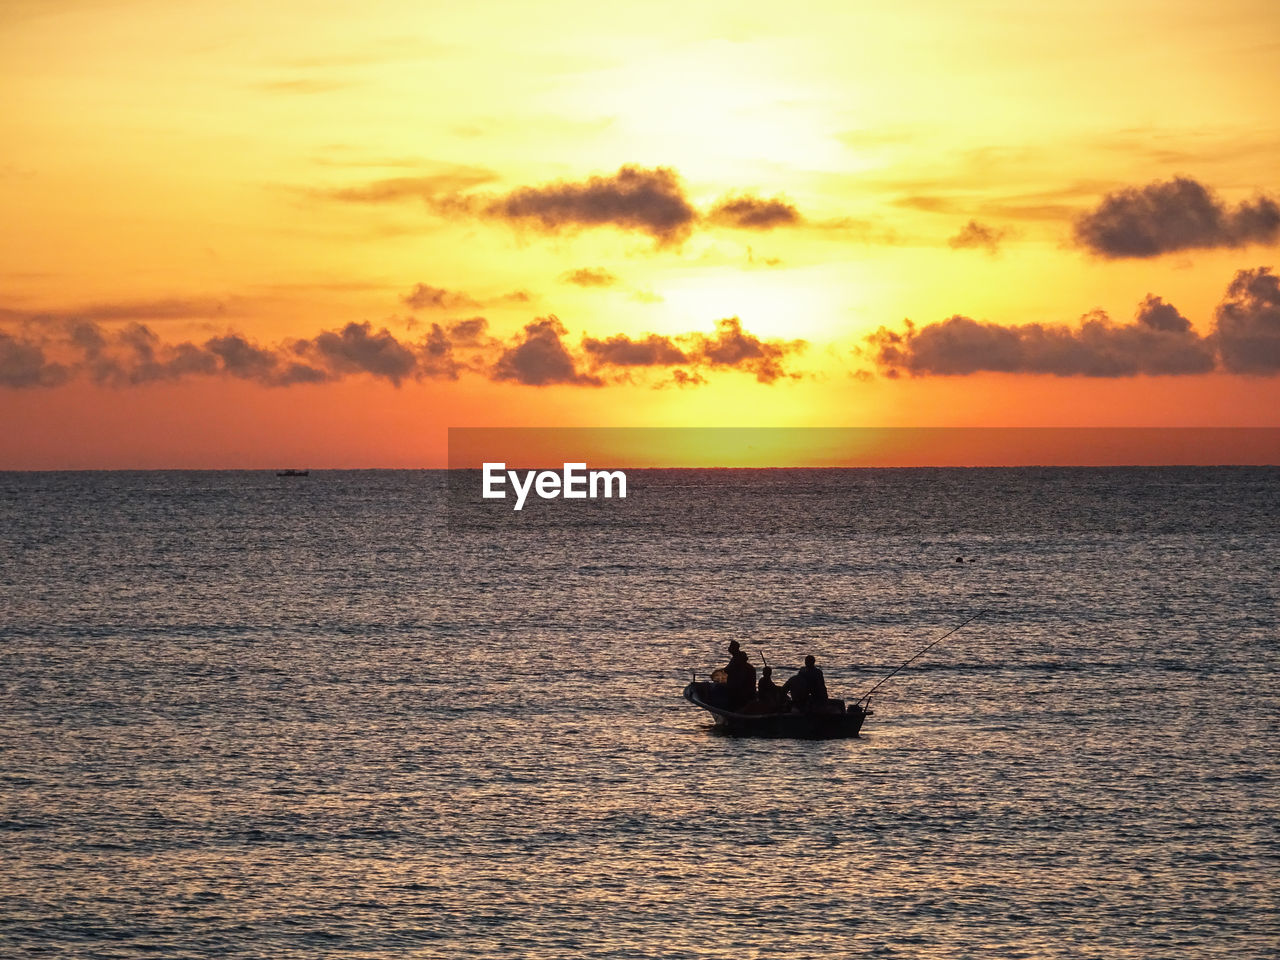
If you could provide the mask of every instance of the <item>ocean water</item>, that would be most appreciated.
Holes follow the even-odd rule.
[[[1280,954],[1280,634],[1280,471],[1273,468],[632,472],[628,500],[464,507],[439,472],[317,472],[295,480],[258,472],[0,474],[0,955],[5,957],[716,958],[1267,958]],[[723,664],[731,638],[784,675],[813,652],[834,695],[855,698],[922,647],[981,609],[985,613],[882,686],[860,739],[827,742],[738,740],[720,735],[679,694],[689,676]]]

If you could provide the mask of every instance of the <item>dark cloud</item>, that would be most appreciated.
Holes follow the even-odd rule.
[[[1201,374],[1214,370],[1212,343],[1193,332],[1189,323],[1175,308],[1150,295],[1142,303],[1132,324],[1116,324],[1100,311],[1084,316],[1078,328],[1056,325],[1005,326],[957,315],[944,321],[917,328],[908,321],[901,332],[882,327],[868,338],[877,365],[891,377],[905,372],[915,376],[956,376],[992,372],[1098,377]]]
[[[519,187],[503,195],[470,192],[474,187],[496,179],[489,171],[463,167],[428,176],[387,178],[363,185],[309,192],[329,199],[355,203],[378,204],[413,199],[424,200],[439,216],[492,218],[553,233],[584,228],[609,227],[648,234],[661,247],[679,247],[700,223],[754,230],[767,230],[804,223],[796,207],[782,197],[764,198],[749,193],[725,195],[703,215],[693,206],[676,171],[668,167],[645,167],[628,164],[612,174]]]
[[[594,364],[618,366],[671,366],[688,363],[690,358],[670,338],[652,334],[641,340],[634,340],[620,333],[605,340],[584,337],[581,345]]]
[[[175,344],[165,344],[147,327],[135,323],[119,331],[111,331],[87,322],[73,326],[69,340],[83,351],[79,366],[94,383],[104,386],[122,387],[177,380],[196,375],[207,376],[221,373],[238,378],[271,385],[285,385],[298,382],[314,382],[331,378],[326,374],[285,358],[285,350],[269,350],[256,346],[238,334],[213,337],[200,344],[185,341]]]
[[[68,341],[83,351],[81,366],[94,383],[105,386],[120,387],[175,380],[194,374],[209,374],[217,371],[217,360],[206,351],[188,342],[171,345],[163,344],[154,332],[142,324],[132,323],[108,336],[95,324],[84,320],[67,324]]]
[[[1146,328],[1178,334],[1185,334],[1191,332],[1191,323],[1174,306],[1163,301],[1160,297],[1148,294],[1139,306],[1134,320],[1137,324]]]
[[[300,384],[313,384],[322,383],[337,379],[335,375],[300,361],[289,361],[282,364],[280,369],[272,379],[264,382],[270,386],[288,386]]]
[[[414,375],[418,378],[440,378],[457,379],[462,371],[481,373],[486,370],[488,356],[501,347],[500,342],[488,334],[488,323],[485,317],[478,316],[451,322],[443,326],[433,322],[430,330],[417,349],[418,365]]]
[[[494,380],[509,380],[532,386],[563,384],[598,386],[605,384],[604,371],[613,371],[615,381],[630,382],[631,371],[644,368],[673,368],[669,385],[694,386],[707,382],[699,371],[707,368],[736,369],[753,374],[760,383],[772,383],[781,378],[799,376],[786,371],[785,361],[806,347],[805,341],[764,340],[743,331],[738,317],[718,321],[715,336],[693,333],[672,337],[650,334],[638,339],[622,334],[604,338],[584,337],[580,343],[584,361],[591,373],[585,373],[564,343],[565,329],[557,318],[551,315],[527,324],[519,341],[506,345],[490,373]]]
[[[795,206],[780,198],[765,199],[748,194],[727,196],[716,203],[708,213],[707,219],[714,224],[742,229],[768,230],[784,226],[792,226],[800,223],[802,218]]]
[[[417,283],[410,291],[401,298],[404,303],[412,309],[429,310],[449,310],[479,306],[478,302],[466,294],[421,283]]]
[[[417,341],[401,340],[384,328],[375,332],[369,323],[351,323],[342,328],[270,347],[254,343],[240,333],[231,332],[199,342],[164,343],[149,327],[135,323],[116,330],[88,321],[30,320],[27,335],[21,339],[0,331],[0,386],[19,387],[54,386],[79,376],[101,386],[126,387],[196,376],[224,375],[274,387],[339,380],[350,375],[366,374],[399,385],[407,379],[457,378],[462,369],[476,369],[483,364],[476,355],[491,351],[495,342],[486,335],[487,321],[481,316],[442,325],[432,324],[426,336]]]
[[[1007,231],[1001,229],[989,227],[971,219],[957,234],[948,239],[948,245],[953,249],[983,249],[992,254],[998,253],[1000,242],[1005,238]]]
[[[603,386],[602,380],[578,371],[573,358],[561,340],[567,331],[554,315],[536,319],[525,326],[522,337],[504,350],[492,369],[492,380],[511,381],[532,386],[563,384]]]
[[[460,362],[455,352],[455,347],[459,345],[451,335],[450,329],[443,328],[434,322],[427,334],[420,343],[416,351],[414,375],[416,379],[432,378],[457,380],[460,372],[467,364]],[[477,318],[483,324],[483,318]]]
[[[560,278],[563,282],[582,287],[608,287],[617,285],[619,278],[611,272],[604,268],[585,267],[563,273]]]
[[[69,372],[66,367],[47,359],[43,345],[15,337],[0,330],[0,386],[15,388],[46,387],[56,386],[68,380]]]
[[[66,332],[69,341],[89,356],[94,356],[103,350],[107,345],[107,339],[102,329],[97,323],[81,320],[68,322],[65,326]]]
[[[506,344],[489,335],[487,319],[478,316],[445,323],[432,323],[418,340],[405,339],[363,321],[271,346],[255,343],[241,333],[229,332],[200,342],[163,343],[153,330],[136,323],[116,330],[88,321],[29,320],[27,334],[16,336],[0,330],[0,386],[14,388],[53,387],[78,376],[99,385],[121,388],[188,377],[222,375],[273,387],[334,381],[365,374],[399,386],[408,380],[453,379],[468,371],[533,385],[564,383],[599,386],[602,381],[579,370],[561,339],[565,330],[554,317],[541,318],[527,325],[520,340]]]
[[[338,374],[365,373],[386,379],[397,386],[416,372],[417,360],[416,353],[384,328],[374,334],[368,322],[359,323],[351,322],[337,332],[330,331],[319,334],[309,341],[303,341],[294,346],[299,354],[319,360],[321,366]]]
[[[541,186],[520,188],[485,205],[482,209],[487,215],[511,221],[532,224],[548,232],[556,232],[566,228],[608,226],[643,232],[653,237],[660,246],[679,245],[689,236],[697,217],[675,172],[669,168],[659,167],[650,169],[634,166],[622,166],[616,174],[606,177],[596,176],[584,181],[562,181]]]
[[[760,383],[771,384],[784,377],[797,378],[799,374],[787,372],[786,361],[807,348],[806,341],[763,340],[743,330],[739,319],[735,317],[718,320],[714,336],[696,332],[673,336],[650,334],[638,339],[620,333],[605,339],[583,338],[582,348],[593,370],[597,372],[611,368],[627,371],[643,368],[686,368],[672,370],[671,379],[654,386],[696,386],[707,382],[700,371],[711,369],[734,369],[753,374]],[[629,383],[629,371],[620,378]]]
[[[222,371],[237,378],[267,383],[278,383],[295,382],[281,378],[278,370],[279,360],[276,352],[256,346],[237,333],[208,339],[205,345],[207,350],[220,361]],[[323,379],[319,371],[314,371]]]
[[[804,340],[786,341],[774,340],[766,341],[743,331],[739,317],[717,320],[715,337],[695,333],[681,340],[690,344],[689,352],[695,362],[712,367],[730,367],[751,372],[760,383],[772,383],[784,376],[797,376],[784,370],[784,361],[790,356],[803,351],[807,345]]]
[[[1096,209],[1079,217],[1074,225],[1076,243],[1094,253],[1108,259],[1155,257],[1168,252],[1189,249],[1236,248],[1255,243],[1274,243],[1280,233],[1280,206],[1269,197],[1260,196],[1231,210],[1212,192],[1195,180],[1179,177],[1167,182],[1155,182],[1144,187],[1121,190],[1106,195]]]
[[[485,317],[478,316],[453,322],[447,327],[447,335],[452,343],[465,346],[479,345],[486,339],[488,323]]]
[[[1230,372],[1260,375],[1280,374],[1280,280],[1266,267],[1238,272],[1228,288],[1226,296],[1216,310],[1213,336],[1217,344],[1224,368]]]
[[[1117,377],[1140,375],[1161,376],[1205,374],[1219,368],[1231,373],[1274,375],[1280,373],[1280,280],[1266,267],[1237,272],[1216,312],[1213,332],[1204,338],[1195,332],[1189,319],[1158,296],[1148,295],[1139,305],[1132,323],[1116,324],[1101,310],[1084,316],[1077,327],[1037,324],[1009,326],[957,316],[919,328],[907,321],[899,331],[883,327],[868,339],[877,366],[888,376],[966,375],[981,372],[1029,373],[1062,376]]]
[[[693,369],[673,372],[673,383],[682,387],[706,382],[696,368],[730,368],[752,373],[760,383],[772,383],[783,377],[796,377],[785,370],[785,360],[807,348],[805,341],[763,340],[743,330],[739,319],[735,317],[718,320],[714,337],[695,332],[672,337],[649,334],[640,340],[619,334],[606,339],[583,338],[582,346],[594,369],[685,366]]]

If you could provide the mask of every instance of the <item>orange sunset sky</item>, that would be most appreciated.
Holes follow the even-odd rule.
[[[448,426],[1280,426],[1280,7],[1273,0],[1016,2],[626,3],[229,2],[128,0],[8,0],[0,13],[0,210],[0,468],[443,466]]]

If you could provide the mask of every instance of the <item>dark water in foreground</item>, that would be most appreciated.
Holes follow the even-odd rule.
[[[1274,957],[1280,950],[1280,855],[1277,741],[1280,712],[1280,470],[1266,469],[786,471],[634,474],[630,499],[445,521],[440,473],[323,472],[295,481],[264,473],[0,474],[0,955],[99,957],[1072,957]],[[858,741],[758,742],[721,738],[678,696],[690,668],[720,665],[729,638],[789,668],[815,652],[834,694],[859,694],[894,664],[983,606],[991,611],[888,683]]]

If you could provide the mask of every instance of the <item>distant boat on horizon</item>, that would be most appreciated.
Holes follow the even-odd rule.
[[[296,469],[287,469],[277,472],[277,477],[304,477],[309,475],[309,469],[304,469],[300,470]]]

